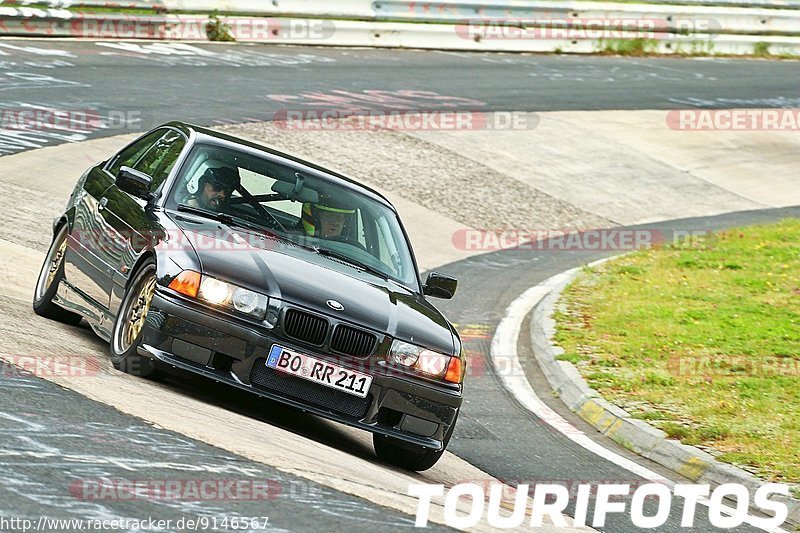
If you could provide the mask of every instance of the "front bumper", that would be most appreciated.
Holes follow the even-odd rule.
[[[379,364],[376,359],[369,361],[348,360],[322,353],[277,335],[265,328],[256,327],[172,295],[157,290],[148,315],[139,354],[167,364],[305,411],[329,419],[371,432],[396,438],[413,446],[442,450],[443,438],[454,421],[462,401],[461,391],[444,386],[440,387],[393,372]],[[364,372],[364,363],[370,363],[368,372],[374,378],[367,398],[363,399],[267,368],[264,363],[273,343],[322,359],[335,360],[335,364]]]

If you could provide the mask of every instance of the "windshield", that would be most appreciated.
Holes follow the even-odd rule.
[[[418,291],[418,279],[407,243],[395,213],[381,203],[330,181],[304,174],[301,168],[292,167],[231,148],[198,144],[189,155],[174,184],[167,204],[168,208],[190,210],[197,214],[238,222],[247,227],[261,228],[350,267],[390,279]]]

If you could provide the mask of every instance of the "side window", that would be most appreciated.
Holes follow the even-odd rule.
[[[160,138],[156,141],[153,145],[136,164],[135,169],[150,175],[153,179],[151,186],[151,191],[155,191],[163,182],[169,174],[186,143],[185,138],[179,133],[175,131],[169,130]]]
[[[126,166],[133,168],[138,161],[160,136],[164,136],[165,130],[161,129],[153,132],[138,140],[126,148],[116,156],[114,161],[108,170],[113,176],[117,176],[121,167]]]

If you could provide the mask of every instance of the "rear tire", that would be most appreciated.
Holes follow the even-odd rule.
[[[112,332],[110,344],[110,358],[115,368],[132,375],[147,378],[154,378],[158,376],[158,371],[155,361],[138,353],[138,349],[141,344],[145,320],[150,307],[155,289],[156,277],[156,267],[154,261],[148,260],[135,274],[124,295]]]
[[[46,256],[39,275],[35,289],[33,300],[33,310],[37,315],[71,325],[76,325],[82,320],[82,316],[62,308],[52,301],[64,276],[64,257],[66,249],[68,225],[64,224],[56,232]]]
[[[442,449],[438,451],[423,448],[406,443],[395,438],[377,434],[373,434],[373,445],[378,458],[392,465],[408,470],[419,472],[427,470],[434,466],[445,452],[454,430],[457,419],[457,415],[445,436]]]

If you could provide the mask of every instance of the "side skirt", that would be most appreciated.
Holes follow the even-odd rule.
[[[75,288],[66,281],[62,280],[53,299],[54,303],[65,309],[79,314],[83,316],[97,335],[109,343],[115,318],[107,309],[104,309],[92,300],[83,295],[79,290]]]

